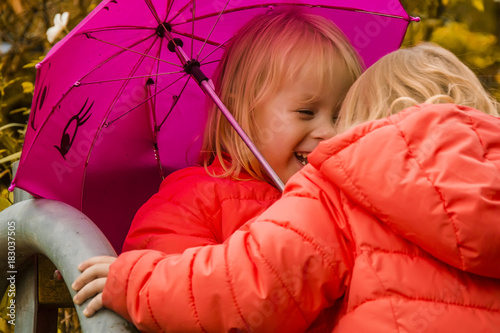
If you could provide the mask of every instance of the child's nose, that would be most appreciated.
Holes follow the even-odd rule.
[[[335,134],[335,129],[333,123],[331,122],[332,121],[322,120],[315,128],[311,133],[312,137],[315,139],[321,140],[325,140],[334,136]]]

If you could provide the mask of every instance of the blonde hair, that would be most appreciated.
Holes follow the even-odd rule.
[[[433,43],[422,43],[410,48],[400,49],[385,56],[367,70],[350,89],[343,103],[336,126],[337,134],[351,127],[366,121],[382,118],[411,106],[422,103],[453,103],[471,107],[493,115],[498,116],[498,102],[489,94],[485,90],[475,74],[451,52]]]
[[[254,18],[239,30],[237,34],[230,40],[214,75],[214,81],[216,92],[240,125],[253,141],[257,138],[257,129],[254,120],[254,111],[273,98],[283,85],[295,79],[303,70],[305,66],[316,73],[322,87],[330,88],[337,78],[335,68],[345,65],[350,81],[342,95],[346,94],[349,87],[363,71],[360,58],[347,39],[336,25],[325,18],[298,10],[285,9],[269,11]],[[259,163],[216,106],[212,103],[210,107],[202,152],[202,160],[206,168],[216,157],[226,171],[218,177],[232,176],[236,178],[242,169],[256,179],[266,180]],[[332,61],[340,57],[343,63]],[[224,157],[227,153],[230,161]]]

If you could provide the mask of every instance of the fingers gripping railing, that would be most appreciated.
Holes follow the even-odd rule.
[[[22,281],[21,273],[17,269],[27,258],[36,253],[42,253],[51,260],[61,273],[72,297],[76,294],[71,288],[71,284],[80,273],[76,267],[79,263],[91,257],[99,255],[116,255],[115,251],[102,233],[89,218],[79,211],[68,205],[60,202],[44,199],[32,199],[19,202],[0,212],[0,246],[4,246],[0,253],[7,254],[8,244],[13,245],[12,240],[15,239],[15,266],[9,266],[9,261],[4,257],[0,262],[0,292],[4,292],[12,280],[6,280],[11,276],[15,276],[14,280]],[[131,324],[112,311],[104,309],[87,319],[82,312],[88,302],[76,307],[83,333],[114,332],[138,332]],[[16,332],[23,332],[34,331],[18,325],[24,322],[21,317],[23,313],[16,313]],[[29,305],[18,303],[32,298],[23,296],[18,298],[16,304],[18,310],[26,309]],[[16,295],[22,294],[22,285],[17,286]],[[10,230],[10,243],[8,242]]]

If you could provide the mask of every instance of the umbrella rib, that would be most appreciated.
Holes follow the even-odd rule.
[[[86,85],[111,82],[126,80],[134,79],[145,78],[153,76],[163,76],[182,73],[185,71],[183,70],[180,71],[168,72],[152,74],[139,76],[135,76],[119,78],[105,80],[86,82],[80,82],[80,85]]]
[[[137,26],[120,26],[116,25],[118,26],[112,26],[96,28],[88,30],[81,31],[76,34],[75,35],[75,36],[96,32],[110,31],[125,30],[149,30],[153,31],[157,29],[153,27]]]
[[[320,5],[314,6],[309,4],[301,3],[290,3],[284,3],[274,4],[275,7],[280,6],[295,6],[319,8],[330,9],[334,9],[342,11],[350,11],[364,13],[379,16],[385,16],[393,18],[399,18],[408,21],[412,19],[408,19],[401,15],[387,14],[364,10],[352,7],[345,7]],[[252,5],[230,9],[223,11],[226,13],[233,13],[246,10],[260,8],[264,8],[269,6],[269,4],[261,4],[259,5]],[[199,20],[216,16],[222,13],[212,13],[197,17],[196,20]],[[171,24],[173,28],[173,26],[185,24],[190,22],[190,20],[185,20],[187,21],[175,24]]]
[[[173,109],[182,95],[182,94],[186,87],[188,83],[191,78],[191,76],[189,76],[179,94],[175,99],[174,97],[174,101],[171,106],[169,111],[163,120],[160,124],[158,128],[159,129],[160,129],[167,119],[173,110]]]
[[[195,40],[201,41],[205,41],[205,38],[197,36],[193,36],[188,33],[176,31],[174,30],[171,32],[174,33],[180,36],[183,36],[191,38]],[[208,40],[207,43],[208,44],[216,46],[220,45],[219,43]]]
[[[150,10],[152,14],[159,24],[162,24],[162,22],[160,18],[157,13],[155,8],[154,5],[151,0],[145,0],[145,2]]]
[[[156,80],[155,83],[154,88],[155,86],[154,103],[154,109],[152,110],[154,127],[155,145],[156,143],[156,130],[157,126],[156,111],[156,99],[158,88],[158,80]],[[158,48],[157,57],[160,58],[163,44],[163,39],[160,39],[160,47]],[[160,62],[157,62],[157,65],[156,74],[158,74],[160,66]]]
[[[166,8],[165,18],[169,18],[168,17],[170,13],[170,11],[173,6],[173,0],[168,0]]]
[[[120,50],[120,51],[106,59],[100,63],[98,64],[93,68],[78,81],[78,85],[86,84],[81,82],[84,78],[95,70],[99,68],[104,64],[111,61],[117,57],[125,52],[127,50]],[[138,41],[131,45],[129,46],[132,47],[139,45],[141,43],[146,41],[150,38],[154,36],[155,35],[152,35]]]
[[[206,38],[202,46],[199,51],[197,56],[196,59],[198,59],[205,46],[207,42],[211,36],[222,15],[225,12],[226,8],[227,7],[230,0],[227,0],[226,3],[220,12],[215,22],[212,27],[211,31],[210,32]]]
[[[204,62],[206,63],[201,63],[202,67],[203,66],[210,64],[219,62],[221,60],[212,60],[214,61]]]
[[[192,26],[191,43],[191,47],[190,58],[193,59],[193,51],[194,43],[195,25],[195,16],[196,6],[196,2],[197,1],[193,0],[193,4],[192,17],[193,17],[192,22]]]
[[[158,150],[158,131],[156,115],[157,97],[156,93],[158,89],[158,79],[154,83],[154,92],[155,92],[151,107],[151,112],[153,123],[152,133],[153,139],[153,149],[155,158],[157,163],[159,175],[163,179],[165,178],[161,161],[161,157]],[[163,39],[160,39],[160,46],[157,52],[157,57],[160,58],[163,44]],[[160,62],[157,62],[156,75],[160,74],[159,73],[160,67]]]
[[[181,65],[166,61],[162,59],[140,52],[131,49],[117,44],[112,43],[88,34],[86,34],[88,38],[91,38],[104,43],[110,45],[123,49],[123,50],[131,52],[147,57],[178,67],[183,67]]]
[[[193,1],[194,0],[192,0],[188,2],[176,13],[178,14],[174,15],[170,20],[169,18],[169,23],[170,23],[181,14],[188,8],[189,8],[189,7]]]
[[[170,84],[164,87],[159,91],[149,97],[128,111],[121,115],[109,121],[105,124],[106,127],[110,126],[110,125],[124,116],[128,114],[143,104],[148,101],[152,98],[159,94],[169,87],[177,82],[183,78],[184,78],[189,74],[186,74],[174,81]]]
[[[198,61],[201,63],[207,58],[214,53],[219,49],[220,49],[226,45],[227,43],[231,38],[222,43],[223,44],[218,44],[217,47],[210,52],[206,55],[205,56],[205,57]],[[205,63],[203,64],[207,64],[219,61],[220,60],[218,60],[214,61]]]

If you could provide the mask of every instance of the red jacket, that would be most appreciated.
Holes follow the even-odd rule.
[[[230,178],[217,178],[208,175],[204,167],[190,167],[173,173],[163,181],[158,192],[141,207],[134,219],[123,246],[123,252],[138,249],[153,249],[162,251],[166,253],[181,253],[188,248],[198,246],[220,244],[246,222],[263,212],[282,195],[280,191],[268,183],[257,180],[244,173],[239,174],[241,181]],[[217,161],[208,167],[208,171],[212,174],[223,174],[221,164]]]
[[[364,124],[322,143],[309,157],[310,163],[287,183],[283,197],[251,223],[238,230],[222,245],[199,247],[187,250],[181,255],[167,255],[153,250],[133,251],[122,254],[111,267],[103,294],[103,304],[131,320],[143,331],[194,331],[223,332],[235,327],[250,331],[275,332],[303,332],[324,308],[331,308],[329,321],[337,332],[499,332],[500,322],[500,120],[469,108],[444,104],[417,106],[387,118]]]

